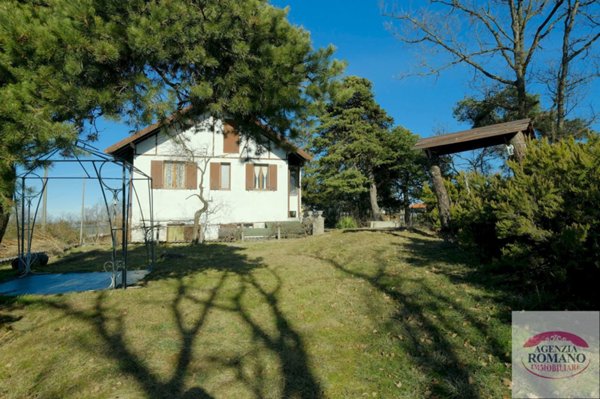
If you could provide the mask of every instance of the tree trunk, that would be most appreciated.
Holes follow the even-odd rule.
[[[4,167],[0,166],[0,243],[1,243],[7,228],[11,212],[12,198],[14,193],[16,181],[16,170],[14,166]]]
[[[404,208],[404,222],[406,227],[410,227],[412,225],[411,214],[410,205],[405,205]]]
[[[209,204],[208,200],[204,198],[204,177],[208,162],[206,162],[205,166],[201,170],[199,188],[199,193],[195,195],[202,203],[202,207],[196,211],[194,215],[194,219],[193,236],[192,243],[196,244],[204,242],[204,230],[202,225],[201,220],[202,215],[206,213],[209,208]]]
[[[370,202],[372,213],[373,219],[378,221],[382,219],[381,211],[378,204],[377,193],[377,189],[374,175],[372,172],[370,175],[370,187],[369,192]]]
[[[555,142],[563,129],[566,115],[567,82],[569,77],[569,68],[571,60],[571,33],[574,26],[576,16],[578,12],[579,4],[579,0],[573,4],[569,1],[567,5],[567,12],[564,18],[564,24],[561,59],[558,72],[555,97],[556,115],[550,141]]]
[[[411,224],[410,203],[409,193],[409,189],[407,185],[404,185],[402,189],[403,202],[404,210],[404,222],[406,227],[409,227]]]
[[[205,207],[204,207],[199,210],[195,212],[194,216],[193,239],[193,244],[202,244],[204,241],[204,237],[203,228],[201,222],[201,218],[205,211]]]
[[[569,63],[563,60],[560,67],[557,85],[555,103],[556,101],[556,118],[551,137],[551,142],[556,142],[564,127],[564,122],[566,114],[565,100],[566,96],[566,82],[568,77],[569,69]]]
[[[518,118],[528,118],[528,105],[525,78],[521,76],[518,76],[515,86],[517,91],[518,111]]]
[[[515,4],[510,0],[511,19],[514,65],[512,68],[515,74],[515,79],[513,84],[517,94],[517,108],[519,118],[526,118],[526,108],[527,98],[525,78],[526,62],[524,37],[526,21],[524,19],[524,14],[521,1]]]
[[[10,209],[5,209],[4,207],[0,206],[0,243],[1,243],[7,228],[9,220],[10,214]]]
[[[510,141],[510,143],[513,147],[514,157],[519,164],[524,158],[526,151],[526,142],[524,134],[522,132],[518,132]]]
[[[439,213],[442,232],[448,232],[450,223],[450,203],[448,195],[441,172],[436,160],[430,165],[430,171],[432,179],[433,187],[438,203],[438,207]]]

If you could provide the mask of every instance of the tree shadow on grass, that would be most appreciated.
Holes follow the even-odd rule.
[[[39,269],[40,272],[55,273],[80,272],[90,272],[105,271],[105,263],[111,260],[111,249],[95,248],[86,251],[83,246],[78,252],[70,252],[56,259],[52,259],[48,265]],[[129,270],[147,269],[148,263],[146,248],[142,245],[133,245],[128,248],[127,262]]]
[[[462,266],[459,270],[444,268],[434,271],[439,274],[444,274],[456,284],[465,283],[477,286],[495,295],[495,300],[511,310],[538,310],[545,311],[554,310],[558,311],[571,310],[593,310],[598,308],[600,293],[594,288],[587,288],[577,285],[565,283],[569,289],[557,289],[553,287],[544,288],[522,268],[514,267],[505,260],[497,259],[482,261],[475,251],[467,249],[461,250],[456,243],[428,240],[429,235],[405,237],[410,240],[408,247],[413,255],[411,261],[416,265],[428,265],[432,263],[456,262]],[[503,321],[510,323],[510,311],[502,314]],[[591,287],[596,280],[588,278]]]
[[[230,245],[210,244],[204,246],[178,247],[176,252],[182,255],[175,260],[159,262],[150,277],[150,281],[169,280],[174,289],[171,300],[165,298],[177,337],[177,346],[174,365],[167,376],[154,370],[147,362],[143,352],[135,349],[128,342],[126,326],[126,313],[115,311],[108,303],[108,293],[104,291],[96,294],[93,310],[82,310],[64,301],[40,297],[34,301],[91,326],[101,345],[81,343],[82,348],[116,362],[120,372],[134,379],[148,398],[212,398],[219,391],[210,393],[203,387],[190,382],[192,364],[197,372],[199,362],[203,371],[218,369],[235,376],[235,383],[243,386],[249,397],[261,398],[274,395],[274,391],[280,391],[281,398],[321,398],[322,390],[310,367],[310,361],[301,336],[296,332],[279,305],[278,300],[282,285],[281,279],[274,270],[265,267],[260,259],[249,259],[242,249]],[[217,313],[229,315],[236,320],[240,320],[244,329],[250,332],[251,349],[242,353],[230,350],[208,355],[195,354],[201,339],[212,332],[205,331],[208,319]],[[266,380],[264,366],[253,357],[272,357],[276,360],[280,375],[276,382]],[[211,273],[209,281],[200,288],[194,284],[194,279],[202,278],[207,273]],[[260,315],[253,310],[258,302],[261,308]],[[124,290],[120,295],[128,295]]]
[[[392,323],[401,323],[404,330],[409,339],[404,348],[411,356],[410,361],[429,377],[430,384],[429,390],[432,394],[447,397],[480,398],[479,394],[470,382],[470,369],[461,364],[445,333],[441,332],[439,328],[431,322],[428,314],[438,312],[437,303],[433,300],[425,305],[402,293],[401,285],[402,281],[397,281],[393,286],[383,281],[387,279],[385,268],[380,268],[374,275],[348,269],[335,260],[318,257],[314,258],[325,262],[344,273],[367,282],[375,289],[393,299],[399,310],[392,318]],[[418,283],[418,279],[410,281]],[[442,352],[443,356],[435,355]],[[447,381],[453,382],[449,385]]]
[[[465,356],[465,352],[490,354],[503,363],[510,362],[506,345],[497,338],[488,324],[475,314],[475,310],[466,307],[449,293],[441,292],[438,287],[432,285],[419,275],[408,276],[391,270],[389,259],[375,259],[376,269],[366,270],[358,266],[347,266],[334,257],[317,254],[312,256],[351,277],[365,281],[372,287],[394,301],[396,310],[387,324],[388,329],[401,333],[403,339],[400,344],[404,352],[408,354],[410,363],[427,377],[428,385],[424,391],[429,391],[431,397],[479,398],[483,396],[475,381],[482,366],[478,363],[475,355]],[[390,234],[410,241],[396,244],[402,251],[400,262],[407,264],[411,267],[436,270],[435,265],[446,264],[436,272],[445,273],[452,278],[452,269],[470,261],[469,255],[463,253],[447,242],[434,240],[427,234],[422,238],[404,234],[399,231],[385,231],[377,234]],[[476,348],[465,336],[465,326],[464,322],[479,341],[485,341],[484,346]],[[460,315],[460,322],[455,318]]]
[[[414,267],[427,267],[430,272],[445,276],[455,285],[464,284],[481,288],[486,292],[487,299],[491,298],[498,306],[499,311],[494,314],[495,318],[504,323],[510,324],[511,320],[510,309],[521,309],[527,302],[514,287],[514,278],[505,274],[498,274],[490,273],[488,268],[482,266],[475,254],[460,249],[457,244],[439,240],[430,240],[431,236],[427,234],[422,237],[408,236],[403,236],[409,242],[402,244],[412,254],[406,260]],[[446,297],[428,290],[428,294],[449,306],[457,306],[464,315],[468,322],[474,325],[486,336],[491,336],[488,325],[479,321],[468,310],[454,302],[450,303]],[[504,361],[511,361],[502,349],[502,345],[498,342],[492,342],[494,354]]]
[[[10,329],[11,324],[18,321],[22,319],[22,316],[16,316],[10,313],[18,308],[22,308],[23,305],[19,304],[15,297],[6,297],[0,295],[0,334],[4,328]]]
[[[9,263],[3,263],[5,264],[0,264],[0,282],[6,281],[11,279],[15,277],[16,275],[15,271],[14,271]]]
[[[495,301],[507,309],[522,310],[549,310],[554,306],[558,311],[568,307],[568,302],[562,301],[548,292],[545,296],[534,290],[526,289],[521,276],[515,273],[510,273],[498,269],[497,264],[493,263],[482,263],[474,253],[458,248],[457,244],[439,241],[433,241],[426,238],[411,236],[406,238],[410,241],[405,245],[413,255],[409,259],[412,265],[423,267],[434,264],[455,264],[460,267],[446,267],[431,269],[433,273],[445,275],[455,284],[469,284],[483,289],[494,297]],[[510,323],[511,319],[510,310],[499,314],[503,322]]]

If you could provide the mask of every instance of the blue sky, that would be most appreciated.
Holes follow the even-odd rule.
[[[400,43],[385,27],[387,19],[382,16],[378,0],[272,0],[272,4],[279,7],[290,6],[289,19],[293,24],[301,26],[310,32],[315,47],[322,47],[332,44],[337,48],[335,57],[348,63],[345,74],[362,76],[373,82],[376,99],[397,123],[422,136],[429,136],[438,132],[450,132],[470,128],[453,119],[452,110],[456,102],[468,95],[478,94],[472,83],[473,71],[461,66],[443,72],[439,77],[415,77],[400,79],[400,75],[414,69],[415,61],[413,50]],[[81,181],[50,186],[49,205],[51,214],[75,212],[79,207]],[[102,150],[130,134],[131,127],[122,123],[102,121],[98,124],[100,131],[99,141],[93,144]],[[591,87],[583,103],[598,106],[598,99],[594,92],[600,90],[600,83]],[[101,198],[89,188],[92,203]]]
[[[412,56],[406,49],[385,27],[386,19],[381,14],[378,0],[347,1],[337,0],[316,1],[310,0],[275,0],[272,4],[290,7],[289,19],[294,23],[302,26],[309,31],[316,47],[323,47],[331,44],[336,47],[336,58],[346,60],[348,64],[345,74],[366,77],[373,82],[376,99],[397,123],[422,136],[428,136],[440,129],[450,131],[462,128],[452,117],[452,108],[455,103],[469,93],[462,68],[449,71],[441,79],[417,77],[400,79],[414,64]]]

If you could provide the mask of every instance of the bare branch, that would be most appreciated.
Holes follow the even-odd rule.
[[[586,51],[591,48],[591,47],[600,37],[600,32],[599,32],[589,40],[579,49],[571,53],[569,57],[569,61],[570,61],[577,57],[582,53]]]
[[[546,17],[542,23],[538,27],[535,33],[524,63],[525,67],[530,64],[532,58],[535,51],[538,47],[541,40],[547,36],[552,30],[555,25],[559,19],[555,19],[552,21],[557,12],[565,0],[556,0],[554,6],[550,12]],[[540,7],[540,13],[545,3],[545,1]]]
[[[500,34],[504,33],[503,29],[498,29],[498,25],[495,19],[491,17],[490,11],[480,10],[474,10],[467,7],[457,0],[448,1],[446,0],[435,0],[432,2],[437,2],[462,11],[471,17],[481,21],[496,42],[497,48],[493,50],[499,50],[506,61],[514,69],[514,63],[509,54],[510,47],[501,40]],[[509,38],[509,42],[514,42]]]
[[[407,13],[402,14],[388,14],[388,16],[398,20],[408,22],[423,35],[413,39],[397,35],[400,40],[409,44],[428,42],[440,47],[457,59],[450,64],[466,63],[471,66],[487,77],[505,84],[512,84],[512,81],[504,78],[488,70],[481,64],[475,61],[474,57],[484,54],[488,54],[497,52],[502,50],[497,48],[493,48],[470,53],[462,51],[457,43],[452,41],[448,42],[435,32],[434,27],[429,25],[424,21],[418,20]]]

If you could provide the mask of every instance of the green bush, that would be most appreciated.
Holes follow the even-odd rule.
[[[357,228],[358,224],[354,218],[350,216],[342,216],[338,221],[336,225],[336,228],[341,229],[346,229]]]
[[[567,140],[552,145],[544,140],[530,146],[526,157],[521,164],[511,162],[510,166],[514,175],[499,189],[493,205],[497,220],[496,227],[498,238],[504,242],[501,249],[504,260],[519,268],[529,277],[538,283],[557,285],[567,281],[575,283],[580,290],[599,277],[600,263],[600,154],[600,140],[595,137],[584,143]]]
[[[472,173],[461,173],[453,179],[449,193],[452,204],[451,210],[452,230],[461,245],[475,250],[484,260],[498,259],[502,270],[517,274],[522,282],[540,287],[588,294],[596,292],[592,285],[600,275],[600,139],[594,137],[585,142],[567,140],[552,144],[544,140],[529,143],[527,157],[520,163],[509,161],[512,176],[484,176]]]
[[[486,176],[476,173],[460,173],[455,179],[453,189],[449,191],[453,199],[451,210],[451,230],[463,246],[467,247],[479,255],[482,260],[489,261],[501,255],[500,248],[503,244],[499,241],[496,231],[496,224],[498,220],[493,207],[495,195],[504,182],[500,176]]]

